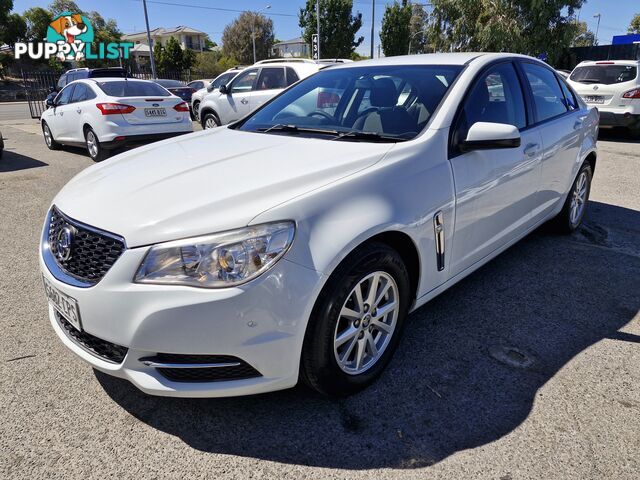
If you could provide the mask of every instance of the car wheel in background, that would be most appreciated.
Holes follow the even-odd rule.
[[[301,359],[301,378],[311,387],[321,393],[333,396],[344,396],[358,392],[374,382],[388,364],[398,344],[409,305],[410,295],[410,284],[408,272],[399,254],[385,244],[371,243],[359,248],[347,257],[330,277],[315,304],[305,336]]]
[[[42,127],[45,143],[50,150],[59,150],[63,147],[57,142],[56,142],[48,125],[46,122],[42,122]]]
[[[204,115],[204,117],[202,120],[202,125],[203,129],[209,129],[214,128],[220,126],[220,122],[219,120],[214,113],[209,112]]]
[[[109,150],[104,149],[100,143],[96,134],[90,127],[85,130],[85,137],[87,150],[90,156],[94,161],[99,162],[104,160],[108,158],[110,154]]]
[[[191,110],[192,119],[196,121],[200,122],[199,107],[200,102],[194,102],[194,103],[192,106],[192,112]]]
[[[561,233],[573,233],[581,224],[585,215],[590,192],[593,171],[589,163],[585,162],[582,166],[576,178],[568,195],[562,210],[552,221],[552,223],[556,230]]]

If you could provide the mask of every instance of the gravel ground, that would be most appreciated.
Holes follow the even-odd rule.
[[[437,478],[539,479],[544,478],[637,479],[640,467],[640,213],[640,144],[612,134],[602,139],[586,226],[573,236],[561,237],[539,230],[412,315],[404,338],[390,368],[372,388],[347,400],[335,401],[317,397],[302,388],[266,395],[231,399],[185,400],[147,397],[128,383],[93,371],[62,346],[49,325],[38,269],[37,250],[42,222],[52,196],[76,173],[92,163],[82,150],[48,151],[33,122],[5,121],[0,127],[8,145],[0,165],[0,413],[0,478],[289,478],[374,478],[378,479]]]

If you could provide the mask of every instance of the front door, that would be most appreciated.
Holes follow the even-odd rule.
[[[527,119],[523,92],[514,65],[509,61],[491,67],[480,77],[467,98],[453,128],[450,160],[455,179],[456,201],[456,214],[450,275],[455,276],[489,255],[494,251],[524,233],[531,224],[531,212],[535,204],[539,181],[542,149],[541,136],[537,128],[526,129]],[[469,129],[476,122],[502,123],[517,126],[521,135],[521,146],[516,148],[481,150],[462,152],[457,147],[466,137]]]
[[[217,112],[222,123],[225,124],[238,120],[250,112],[250,97],[257,80],[259,69],[256,68],[247,70],[239,74],[231,83],[228,87],[229,91],[225,94],[221,94],[217,102]]]
[[[71,134],[70,129],[73,110],[73,106],[71,103],[71,98],[76,84],[72,84],[66,86],[55,99],[55,105],[52,110],[53,118],[51,122],[48,122],[53,135],[54,139],[58,141],[71,141]]]

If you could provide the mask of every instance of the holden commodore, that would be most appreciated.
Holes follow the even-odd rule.
[[[44,223],[40,259],[52,327],[66,347],[98,370],[126,379],[148,394],[175,396],[228,396],[260,393],[294,386],[300,380],[327,395],[349,395],[371,384],[388,365],[401,337],[407,316],[547,221],[566,234],[578,229],[584,217],[597,156],[596,141],[598,117],[549,66],[531,57],[506,54],[455,53],[397,57],[334,66],[300,81],[250,115],[229,126],[145,146],[84,170],[69,182],[54,199]]]

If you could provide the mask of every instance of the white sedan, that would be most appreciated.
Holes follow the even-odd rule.
[[[100,161],[109,157],[112,150],[128,146],[134,146],[191,132],[193,128],[190,117],[188,104],[162,87],[150,81],[118,78],[97,78],[80,80],[69,83],[55,98],[47,103],[48,109],[44,111],[41,117],[41,125],[47,147],[52,150],[60,149],[62,145],[81,145],[86,147],[89,154],[93,160]]]
[[[86,169],[67,184],[54,199],[44,224],[40,256],[51,325],[64,344],[96,369],[126,379],[148,394],[175,396],[225,396],[251,394],[293,387],[300,379],[321,393],[346,396],[370,385],[384,370],[399,344],[407,315],[462,279],[547,221],[566,234],[578,229],[584,217],[597,158],[597,110],[588,108],[556,73],[544,63],[524,55],[459,53],[394,57],[335,66],[304,79],[235,125],[206,131],[128,152],[110,162]]]

